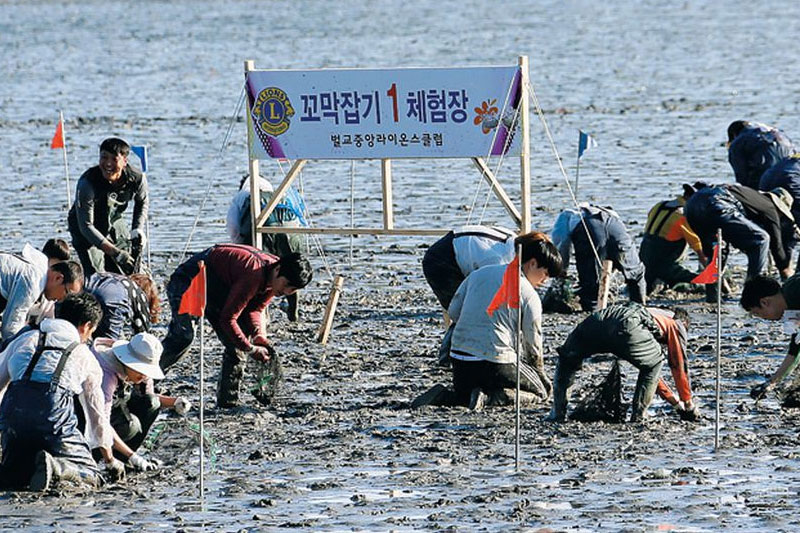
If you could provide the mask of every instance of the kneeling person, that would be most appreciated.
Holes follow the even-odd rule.
[[[449,313],[455,323],[452,340],[451,353],[456,403],[478,408],[484,400],[481,396],[496,393],[502,389],[516,388],[517,310],[503,305],[489,314],[487,310],[503,282],[507,265],[491,265],[479,269],[469,275],[459,287],[449,307]],[[561,272],[561,258],[557,249],[544,233],[532,232],[516,238],[515,243],[522,246],[520,287],[522,314],[522,343],[521,390],[531,393],[540,401],[549,397],[551,387],[543,368],[541,320],[541,303],[535,288],[540,286],[551,276],[558,276]]]
[[[71,481],[92,486],[100,481],[100,473],[90,451],[90,444],[78,429],[78,421],[74,408],[74,396],[79,394],[91,423],[91,444],[98,447],[113,479],[124,474],[124,465],[112,456],[112,431],[104,412],[101,386],[102,372],[94,357],[85,344],[100,320],[101,314],[100,306],[92,296],[84,293],[67,296],[58,310],[56,319],[44,319],[39,328],[21,332],[0,356],[0,391],[9,385],[0,407],[0,431],[2,435],[2,460],[0,464],[0,483],[11,488],[21,488],[28,485],[31,490],[44,490],[62,481]]]
[[[624,304],[615,304],[593,313],[576,326],[562,346],[557,349],[559,355],[553,385],[553,408],[547,420],[562,421],[566,418],[569,394],[576,373],[582,366],[585,359],[594,354],[609,353],[630,363],[639,370],[633,401],[632,421],[641,421],[656,392],[666,401],[675,408],[683,420],[697,420],[696,408],[693,403],[687,368],[686,345],[688,315],[682,311],[669,311],[646,307],[637,303],[631,302]],[[667,345],[667,359],[681,399],[676,399],[669,387],[659,376],[663,364],[662,343]]]
[[[95,342],[95,355],[103,373],[102,387],[104,398],[105,413],[113,428],[113,442],[114,454],[118,459],[123,459],[135,470],[151,470],[158,467],[158,461],[147,460],[136,452],[144,440],[161,407],[161,400],[152,390],[152,379],[163,379],[164,375],[158,364],[162,351],[162,346],[156,337],[148,333],[139,333],[129,341],[117,341],[110,346]],[[138,385],[150,381],[150,391],[131,398],[131,385]]]

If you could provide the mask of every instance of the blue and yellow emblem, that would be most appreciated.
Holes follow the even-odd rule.
[[[287,131],[290,125],[290,119],[295,113],[287,95],[284,91],[276,87],[266,87],[258,95],[252,109],[252,117],[260,130],[267,135],[277,136]]]

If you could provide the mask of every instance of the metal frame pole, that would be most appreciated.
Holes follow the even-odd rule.
[[[721,299],[723,274],[722,261],[722,233],[720,228],[717,233],[717,311],[716,351],[716,377],[715,398],[716,396],[714,449],[716,452],[719,448],[720,412],[721,390]]]
[[[200,458],[199,466],[200,470],[199,474],[200,484],[200,497],[201,511],[205,511],[205,494],[204,471],[205,462],[204,459],[204,453],[205,449],[204,444],[204,347],[204,327],[203,320],[205,313],[205,305],[199,319],[200,339],[200,360],[199,385],[200,389],[199,396],[199,426],[200,430],[199,434]],[[204,263],[200,262],[201,271],[203,271]],[[202,301],[206,301],[205,293]],[[204,289],[207,290],[207,288],[204,281]]]
[[[517,316],[516,363],[516,387],[515,410],[515,470],[519,473],[521,464],[520,455],[520,437],[521,415],[520,398],[521,388],[520,384],[521,376],[522,329],[522,300],[520,295],[522,287],[521,282],[522,272],[522,246],[518,243],[516,253],[518,265],[517,274],[518,292],[517,297],[518,301]]]

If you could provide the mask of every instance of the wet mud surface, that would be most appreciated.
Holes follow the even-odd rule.
[[[326,300],[321,290],[302,296],[302,323],[290,324],[276,305],[271,306],[271,331],[284,365],[285,380],[271,408],[263,408],[247,393],[241,410],[216,410],[213,399],[222,346],[207,329],[206,432],[206,513],[198,508],[198,416],[196,408],[185,418],[171,416],[159,420],[148,442],[150,453],[166,462],[162,471],[136,475],[94,493],[40,496],[26,493],[0,495],[7,527],[85,531],[102,525],[121,530],[320,531],[375,531],[425,529],[492,531],[507,528],[535,531],[792,531],[796,522],[798,409],[782,410],[774,395],[755,406],[746,392],[777,365],[784,346],[783,335],[769,324],[754,323],[727,301],[722,334],[722,422],[719,451],[714,451],[715,308],[696,299],[677,295],[695,319],[690,331],[691,379],[703,417],[699,423],[681,422],[663,401],[655,400],[646,422],[640,424],[568,423],[554,424],[543,421],[549,406],[522,409],[520,472],[514,470],[514,412],[512,407],[491,407],[478,414],[463,408],[425,407],[411,411],[408,402],[435,382],[449,383],[449,372],[435,365],[435,350],[443,325],[434,300],[420,281],[417,267],[422,251],[400,255],[387,250],[355,257],[354,270],[362,273],[347,279],[330,342],[326,347],[313,342]],[[198,347],[162,384],[171,393],[199,398]],[[547,315],[544,321],[548,369],[554,370],[554,349],[583,315]],[[611,363],[601,358],[579,372],[574,401],[603,378]],[[633,368],[623,363],[624,394],[629,402],[636,375]],[[390,262],[375,266],[378,252]],[[249,367],[248,388],[256,369]]]
[[[207,329],[207,511],[198,506],[198,420],[196,408],[187,416],[160,419],[147,445],[166,467],[92,493],[46,495],[0,493],[1,531],[412,531],[797,531],[798,518],[798,409],[782,410],[774,395],[755,406],[746,393],[779,365],[788,340],[777,325],[751,319],[730,299],[724,303],[722,320],[722,423],[720,451],[713,452],[715,310],[696,297],[676,294],[691,311],[690,374],[704,419],[696,424],[682,422],[657,399],[645,424],[546,424],[547,406],[523,409],[520,472],[514,470],[514,412],[509,406],[473,413],[464,408],[407,408],[409,401],[435,383],[449,383],[448,372],[434,364],[442,328],[441,310],[423,280],[419,259],[433,239],[357,237],[351,257],[349,238],[322,236],[323,257],[312,247],[316,280],[302,296],[302,323],[290,324],[274,302],[269,333],[281,354],[286,381],[270,409],[261,408],[247,393],[243,410],[216,411],[213,399],[222,346]],[[190,252],[225,240],[224,214],[247,164],[243,115],[230,122],[242,87],[242,61],[253,58],[259,68],[374,67],[515,64],[519,54],[530,56],[532,82],[568,173],[573,177],[577,129],[592,133],[600,145],[582,156],[579,199],[614,206],[637,239],[650,205],[678,193],[682,182],[733,180],[723,144],[730,121],[745,118],[776,124],[800,142],[799,56],[800,4],[770,1],[754,5],[735,2],[516,2],[506,5],[472,1],[347,3],[214,1],[86,2],[0,2],[0,198],[0,249],[11,252],[67,233],[62,154],[48,148],[60,108],[65,114],[72,191],[80,173],[96,162],[96,146],[110,134],[150,147],[152,265],[157,280],[165,285],[191,233]],[[456,226],[467,223],[511,224],[498,201],[489,200],[471,161],[394,161],[396,226]],[[309,162],[301,178],[313,222],[321,226],[350,225],[350,182],[356,222],[367,227],[381,225],[379,163]],[[571,200],[537,118],[531,124],[533,227],[546,229]],[[162,384],[171,393],[200,397],[197,346]],[[328,269],[346,278],[329,345],[315,343],[331,280]],[[552,373],[555,349],[583,315],[545,315],[546,364]],[[489,161],[511,198],[518,203],[518,161]],[[601,381],[610,362],[587,364],[577,378],[578,388]],[[263,161],[260,171],[275,183],[287,168]],[[626,398],[630,399],[635,373],[623,365]],[[733,255],[734,280],[741,285],[743,256]],[[165,309],[156,333],[163,337],[169,312]]]

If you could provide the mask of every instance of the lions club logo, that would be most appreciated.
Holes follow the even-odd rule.
[[[265,134],[273,136],[277,136],[287,131],[290,125],[290,119],[295,113],[287,95],[284,91],[276,87],[267,87],[259,93],[252,110],[252,116],[259,129]]]

